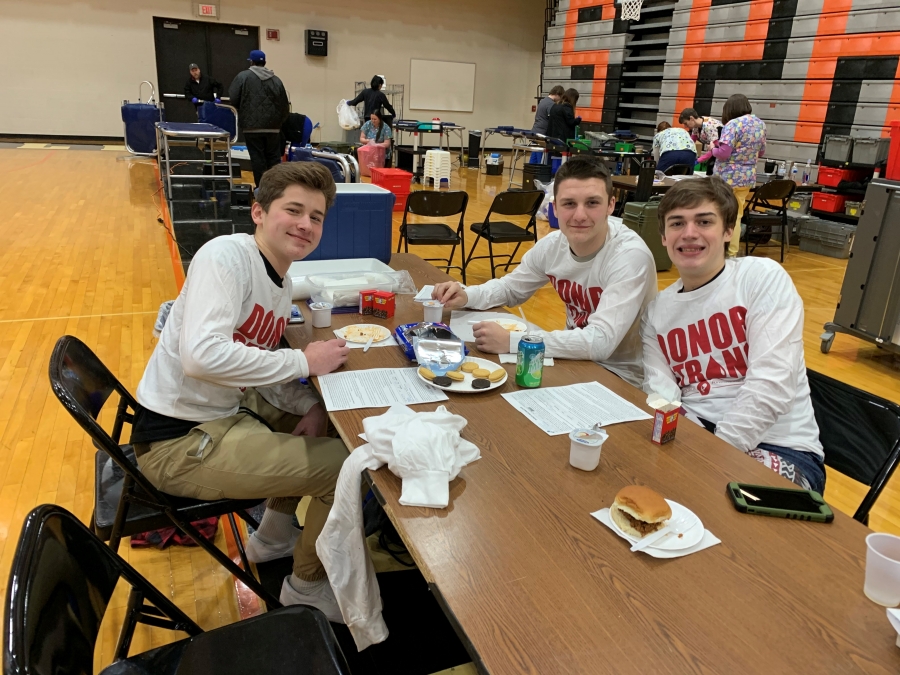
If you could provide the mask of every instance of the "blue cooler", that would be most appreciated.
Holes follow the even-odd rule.
[[[551,172],[554,176],[560,167],[562,162],[562,157],[553,157],[551,163]]]
[[[389,263],[391,255],[392,217],[395,194],[377,185],[358,183],[337,183],[335,203],[326,215],[320,244],[305,260],[321,260],[375,258],[385,263]]]
[[[558,219],[555,214],[554,203],[550,202],[548,210],[548,216],[549,224],[550,228],[555,229],[559,229]]]

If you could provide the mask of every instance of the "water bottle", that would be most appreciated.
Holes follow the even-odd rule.
[[[779,178],[784,178],[786,171],[786,164],[784,160],[781,160],[778,165],[777,174]]]
[[[802,185],[804,186],[808,185],[811,173],[811,160],[808,161],[802,175]]]
[[[799,172],[798,167],[795,161],[792,165],[790,175],[791,180],[798,184]]]

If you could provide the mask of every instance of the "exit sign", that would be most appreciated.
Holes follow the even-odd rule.
[[[270,29],[266,28],[266,40],[280,41],[280,31],[277,29]]]
[[[218,8],[217,4],[207,3],[199,3],[195,5],[196,16],[211,18],[218,18]]]

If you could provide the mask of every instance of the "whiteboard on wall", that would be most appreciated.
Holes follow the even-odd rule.
[[[410,64],[410,109],[472,112],[474,108],[475,74],[476,64],[468,63],[411,59]]]

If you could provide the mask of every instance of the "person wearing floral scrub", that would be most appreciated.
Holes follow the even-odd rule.
[[[746,96],[734,93],[724,104],[722,120],[725,124],[718,141],[714,141],[711,150],[700,157],[700,162],[707,161],[711,157],[715,157],[714,175],[718,176],[731,186],[738,203],[738,207],[735,234],[729,243],[729,256],[735,256],[739,249],[741,220],[745,204],[750,191],[756,184],[756,171],[757,159],[765,154],[766,146],[766,128],[764,122],[752,114],[752,108]]]

